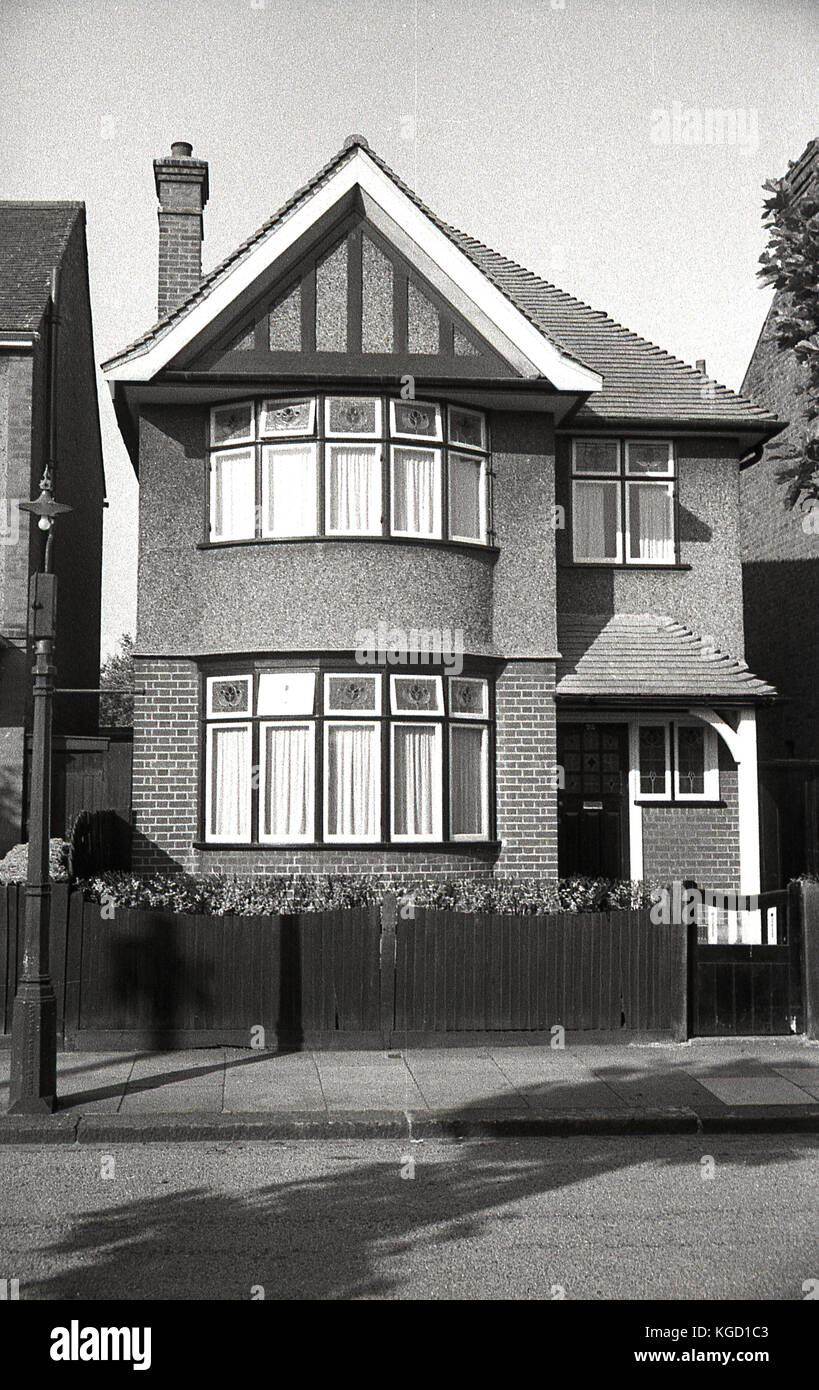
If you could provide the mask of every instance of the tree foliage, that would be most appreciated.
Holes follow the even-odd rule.
[[[100,688],[112,690],[110,694],[102,694],[100,700],[100,724],[104,727],[131,727],[133,723],[133,693],[134,679],[133,650],[134,641],[130,634],[124,633],[120,639],[118,651],[107,658],[101,667]]]
[[[778,451],[778,457],[785,462],[778,475],[787,484],[787,502],[792,508],[807,498],[819,499],[819,186],[815,184],[797,197],[786,177],[779,180],[769,180],[763,186],[768,195],[764,204],[763,223],[768,233],[768,246],[760,258],[760,279],[780,293],[775,313],[774,330],[777,347],[782,353],[792,353],[801,368],[796,389],[805,399],[804,416]]]

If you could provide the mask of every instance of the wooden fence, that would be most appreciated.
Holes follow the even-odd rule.
[[[222,918],[117,909],[112,919],[65,885],[55,885],[52,904],[51,963],[62,1045],[68,1048],[169,1048],[212,1045],[279,1047],[395,1046],[506,1035],[548,1036],[556,1024],[571,1032],[686,1037],[687,933],[683,927],[653,925],[646,911],[519,917],[472,915],[417,909],[412,917],[400,916],[390,894],[382,906],[280,917]],[[0,1031],[8,1041],[23,927],[24,889],[0,884]]]

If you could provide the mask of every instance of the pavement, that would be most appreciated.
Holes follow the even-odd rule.
[[[819,1133],[819,1043],[799,1038],[697,1039],[684,1043],[576,1044],[568,1040],[562,1049],[536,1044],[370,1051],[306,1051],[274,1053],[223,1047],[164,1053],[61,1053],[58,1059],[58,1110],[51,1116],[7,1116],[10,1053],[0,1052],[0,1143],[100,1143],[237,1139],[406,1138],[786,1132]]]

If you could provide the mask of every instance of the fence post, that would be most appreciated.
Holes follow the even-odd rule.
[[[671,973],[672,979],[670,1008],[672,1037],[674,1041],[683,1042],[689,1038],[689,953],[692,933],[691,928],[684,923],[674,923],[669,929],[671,933]]]
[[[803,966],[804,1025],[806,1038],[819,1041],[819,884],[803,880],[800,885],[801,895],[802,956]]]
[[[395,892],[384,892],[381,904],[381,923],[379,968],[380,990],[380,1021],[384,1049],[389,1050],[394,1024],[395,997],[397,898]]]

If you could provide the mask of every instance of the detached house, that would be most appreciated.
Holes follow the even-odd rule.
[[[368,871],[552,876],[577,872],[645,879],[693,878],[711,889],[758,891],[756,711],[775,691],[745,667],[738,506],[739,463],[778,430],[776,418],[439,219],[358,135],[223,263],[202,278],[199,256],[209,168],[183,143],[154,165],[159,202],[159,323],[105,365],[123,434],[141,482],[134,786],[137,864],[202,871]]]
[[[56,497],[73,508],[55,530],[53,564],[58,581],[55,659],[60,687],[94,690],[99,685],[102,525],[105,492],[89,292],[84,204],[75,202],[0,202],[0,855],[26,837],[26,740],[31,728],[32,647],[28,598],[29,576],[42,565],[43,536],[17,504],[37,495],[46,464],[52,463]],[[97,701],[94,696],[57,696],[54,715],[55,783],[54,832],[66,830],[64,767],[77,750],[97,749]]]

